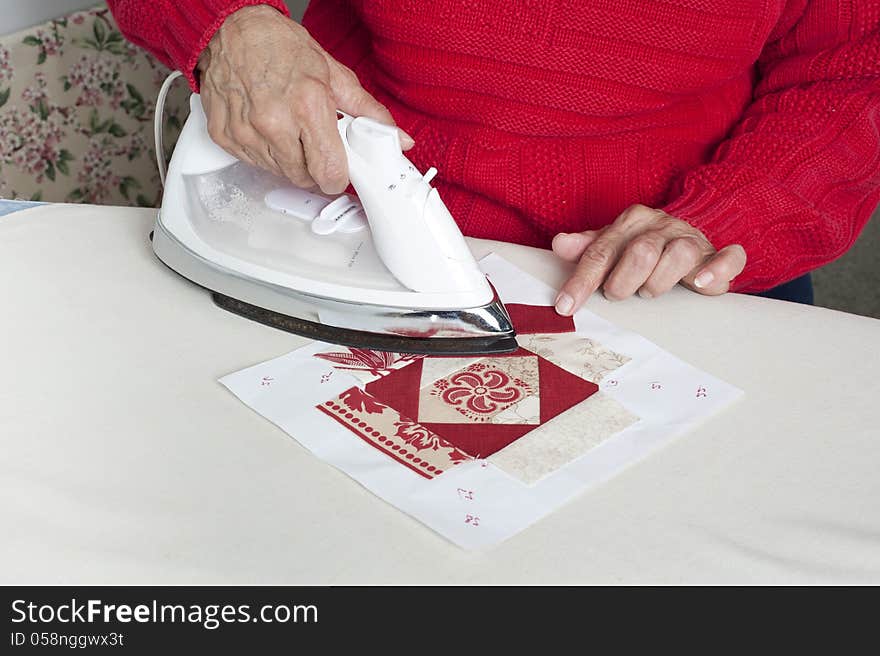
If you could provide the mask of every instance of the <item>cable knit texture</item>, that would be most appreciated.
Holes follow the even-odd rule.
[[[438,166],[437,187],[465,234],[547,247],[555,233],[600,228],[633,202],[661,208],[701,229],[717,248],[740,242],[748,253],[748,265],[733,286],[738,291],[758,291],[780,284],[834,259],[852,245],[880,198],[880,0],[658,0],[482,0],[478,3],[443,0],[313,0],[302,23],[329,52],[355,70],[365,87],[386,105],[418,144],[409,156],[421,167]],[[229,13],[252,2],[239,0],[109,1],[126,34],[190,76],[203,46]],[[264,2],[283,10],[282,2]]]

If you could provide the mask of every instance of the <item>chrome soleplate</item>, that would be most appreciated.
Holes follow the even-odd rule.
[[[459,356],[510,353],[519,347],[514,336],[458,337],[413,337],[384,334],[340,328],[285,315],[252,305],[213,291],[212,297],[215,303],[220,307],[233,313],[269,326],[316,340],[344,346],[402,353],[415,354]]]

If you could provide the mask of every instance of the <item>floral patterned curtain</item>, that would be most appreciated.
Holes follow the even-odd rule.
[[[0,39],[0,197],[38,200],[150,206],[157,205],[161,194],[153,148],[152,125],[156,92],[169,71],[149,54],[127,42],[117,28],[107,7],[102,5]],[[166,157],[170,152],[186,113],[187,87],[181,81],[170,96],[166,106]]]

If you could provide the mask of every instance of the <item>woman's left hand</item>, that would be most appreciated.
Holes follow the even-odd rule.
[[[718,295],[727,292],[731,280],[742,272],[746,262],[746,254],[741,245],[734,244],[717,251],[702,233],[691,225],[664,212],[641,205],[633,205],[627,209],[611,224],[600,230],[577,233],[559,233],[553,240],[552,249],[560,258],[577,263],[575,271],[561,289],[555,302],[557,313],[570,316],[601,286],[606,297],[612,300],[621,300],[637,292],[647,298],[659,296],[679,283],[701,294]]]

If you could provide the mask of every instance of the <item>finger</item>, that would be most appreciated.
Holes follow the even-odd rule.
[[[278,168],[282,177],[286,177],[296,186],[302,188],[313,188],[315,183],[308,171],[300,137],[299,124],[291,108],[291,103],[266,101],[257,103],[260,109],[251,116],[251,124],[262,137],[265,142],[265,154]]]
[[[577,233],[558,233],[553,239],[551,247],[554,253],[563,260],[575,262],[582,256],[587,246],[595,240],[599,233],[598,231],[586,231]]]
[[[203,88],[201,96],[204,109],[206,116],[208,135],[214,143],[233,155],[238,155],[233,151],[236,147],[227,133],[228,113],[226,106],[222,101],[217,100],[207,88]]]
[[[415,146],[415,139],[406,132],[399,128],[398,127],[398,131],[402,150],[407,151],[411,149]]]
[[[591,294],[601,285],[616,263],[626,244],[637,235],[645,231],[658,217],[658,211],[642,205],[633,205],[620,214],[611,226],[604,229],[585,249],[572,276],[563,286],[556,300],[556,312],[567,317],[577,311]]]
[[[299,115],[302,131],[300,136],[303,146],[306,166],[311,177],[326,194],[341,194],[348,185],[348,174],[346,154],[337,127],[337,114],[332,97],[322,83],[317,82],[301,90],[304,112]]]
[[[225,135],[229,152],[248,164],[271,172],[276,175],[281,175],[281,171],[267,154],[265,141],[254,129],[251,123],[251,118],[248,114],[247,104],[239,94],[231,94],[225,98],[223,104],[226,114]]]
[[[730,282],[743,271],[746,261],[746,254],[742,246],[736,244],[725,247],[711,258],[702,266],[696,268],[682,280],[683,284],[697,292],[706,295],[717,295],[725,293],[729,290]]]
[[[644,298],[657,297],[667,292],[680,282],[679,281],[705,260],[706,254],[694,238],[682,237],[670,241],[666,245],[659,261],[648,279],[638,292]]]
[[[284,173],[271,155],[267,144],[262,137],[249,127],[238,127],[233,129],[233,138],[239,146],[242,154],[247,162],[257,167],[280,177],[284,177]]]
[[[346,67],[333,61],[331,67],[330,86],[339,109],[353,116],[366,116],[388,125],[396,125],[394,118],[387,108],[362,87],[355,73]],[[412,148],[415,143],[414,139],[402,129],[398,128],[402,150],[406,151]]]
[[[282,177],[286,178],[296,186],[303,189],[316,189],[317,185],[309,174],[305,164],[305,159],[301,142],[297,138],[294,146],[290,146],[284,149],[287,154],[287,160],[276,154],[272,144],[268,144],[267,149],[269,155],[276,163],[282,173]]]
[[[269,140],[268,149],[270,154],[278,164],[284,176],[296,186],[305,189],[315,188],[317,185],[307,168],[303,144],[298,131],[293,129],[288,129],[277,133]],[[294,125],[291,117],[289,125]]]
[[[258,132],[253,124],[254,118],[251,114],[251,105],[238,96],[233,96],[229,102],[229,109],[230,119],[227,129],[246,157],[257,166],[278,176],[283,177],[283,172],[281,168],[272,156],[269,149],[269,145],[264,135]]]
[[[338,104],[338,108],[354,116],[366,116],[388,125],[396,125],[390,111],[363,88],[354,72],[350,69],[334,61],[331,66],[330,85],[333,94]]]
[[[577,311],[591,294],[599,287],[616,262],[626,243],[627,237],[625,232],[617,230],[608,230],[601,235],[586,248],[577,265],[574,273],[562,287],[556,299],[555,304],[556,311],[563,316],[568,316]]]
[[[236,140],[239,144],[243,153],[258,167],[282,178],[285,177],[284,172],[281,167],[272,155],[272,151],[265,139],[258,133],[248,126],[235,129],[234,135]]]
[[[665,236],[658,231],[648,231],[634,238],[626,245],[620,258],[607,278],[603,287],[605,296],[611,300],[621,300],[634,294],[645,282],[653,272],[664,251],[667,240]]]

